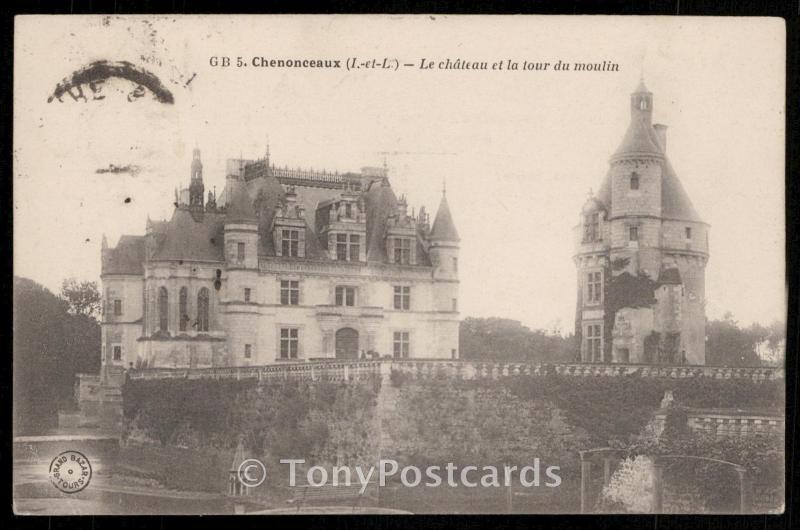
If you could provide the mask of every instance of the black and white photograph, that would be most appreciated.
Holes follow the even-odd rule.
[[[786,508],[785,476],[787,291],[785,207],[786,31],[783,19],[762,17],[367,15],[18,15],[14,22],[13,124],[13,499],[16,515],[619,514],[782,514]]]

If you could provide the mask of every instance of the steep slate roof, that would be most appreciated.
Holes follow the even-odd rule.
[[[682,221],[703,222],[693,205],[669,161],[654,127],[650,124],[649,113],[634,113],[628,128],[619,147],[612,156],[612,160],[619,157],[656,155],[660,162],[662,170],[661,211],[662,218]],[[609,212],[611,211],[611,170],[605,177],[596,198],[605,204]],[[642,82],[635,93],[649,93]]]
[[[388,259],[384,242],[387,226],[388,217],[397,211],[397,197],[387,182],[377,181],[371,184],[364,197],[367,216],[366,220],[367,244],[367,261],[384,261]]]
[[[230,202],[227,206],[226,216],[228,222],[254,222],[258,219],[253,204],[253,200],[249,194],[246,183],[240,180],[237,180],[233,182]]]
[[[144,273],[143,264],[145,257],[145,253],[144,236],[122,235],[119,240],[116,247],[104,250],[102,253],[102,274],[127,274],[140,275]]]
[[[193,217],[191,212],[184,208],[176,208],[168,224],[164,240],[154,254],[152,259],[161,260],[209,261],[223,261],[224,221],[224,214],[213,212],[205,212],[200,216]]]
[[[443,194],[430,235],[430,240],[455,241],[460,241],[459,236],[454,224],[445,195]]]
[[[275,213],[286,194],[284,187],[273,175],[254,177],[248,181],[229,179],[220,201],[222,210],[195,211],[185,206],[176,207],[169,221],[147,221],[148,233],[153,233],[155,248],[151,260],[203,261],[224,261],[224,223],[232,221],[257,222],[259,232],[259,255],[272,256],[276,255],[272,234]],[[397,197],[386,179],[376,179],[367,183],[363,198],[366,211],[366,245],[368,261],[387,262],[385,243],[387,219],[397,211]],[[295,188],[298,198],[306,212],[306,258],[320,260],[330,259],[316,230],[314,218],[319,203],[339,198],[343,190],[336,187],[297,184]],[[122,236],[116,248],[103,251],[103,274],[144,274],[143,265],[146,258],[146,236]],[[442,200],[432,233],[450,240],[458,238],[447,203]],[[417,238],[417,260],[420,265],[431,265],[424,242]]]

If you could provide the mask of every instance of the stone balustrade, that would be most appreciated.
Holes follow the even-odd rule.
[[[376,377],[387,378],[393,373],[412,378],[426,378],[446,377],[466,380],[520,376],[541,376],[552,374],[581,377],[595,376],[612,377],[651,377],[676,379],[685,378],[741,379],[753,381],[779,380],[784,378],[784,369],[771,367],[756,367],[734,368],[703,366],[672,366],[660,365],[572,363],[556,364],[513,362],[484,362],[430,359],[332,360],[282,362],[259,366],[226,367],[185,369],[179,368],[157,368],[128,371],[130,379],[256,379],[263,381],[286,379],[341,381],[351,381]]]

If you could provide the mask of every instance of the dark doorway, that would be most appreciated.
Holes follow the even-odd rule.
[[[358,357],[359,336],[357,330],[350,328],[342,328],[336,332],[335,339],[336,358],[349,359],[357,359]]]

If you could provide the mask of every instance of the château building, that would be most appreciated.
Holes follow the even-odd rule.
[[[164,221],[147,221],[145,235],[123,235],[112,249],[102,240],[102,362],[105,367],[205,367],[259,365],[277,362],[374,356],[458,358],[458,269],[459,239],[444,192],[432,226],[423,206],[417,214],[391,189],[386,168],[363,168],[359,174],[280,168],[270,163],[269,154],[259,160],[228,160],[225,190],[219,195],[205,191],[200,150],[194,149],[188,188],[176,193],[173,217]]]
[[[621,144],[611,157],[609,169],[597,194],[589,197],[582,209],[579,224],[575,227],[576,247],[574,258],[578,274],[576,333],[580,346],[580,359],[585,362],[629,363],[705,364],[705,268],[708,258],[708,226],[698,215],[667,157],[666,125],[653,124],[653,94],[641,83],[630,98],[631,120]]]

